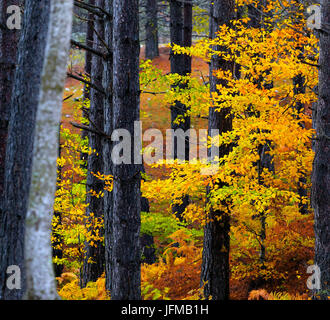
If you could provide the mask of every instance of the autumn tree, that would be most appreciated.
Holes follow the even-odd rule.
[[[1,205],[2,217],[0,251],[1,298],[8,299],[21,299],[25,287],[24,248],[24,231],[31,177],[33,146],[33,138],[35,129],[36,115],[40,90],[41,78],[49,17],[49,11],[50,1],[39,2],[28,0],[25,2],[23,24],[18,49],[17,69],[15,77],[11,102],[5,166],[5,179],[4,186],[5,200]],[[5,286],[5,280],[6,268],[11,265],[16,265],[20,267],[22,274],[22,290],[8,290]]]
[[[58,130],[61,117],[62,98],[71,36],[71,26],[73,1],[63,0],[53,0],[51,4],[50,21],[48,31],[47,42],[41,82],[40,96],[36,118],[31,183],[26,221],[25,244],[26,286],[25,298],[31,300],[53,300],[58,298],[55,281],[52,261],[51,234],[52,217],[57,176],[57,166]]]
[[[201,284],[204,288],[205,297],[211,297],[215,300],[224,300],[229,299],[229,262],[230,236],[229,238],[230,222],[229,213],[224,211],[215,210],[211,206],[209,209],[209,220],[206,224],[204,230],[203,258],[201,278]],[[211,2],[210,17],[210,39],[216,38],[216,34],[220,27],[225,24],[229,26],[231,21],[234,17],[234,2],[231,0],[219,0]],[[213,105],[209,110],[208,128],[210,137],[214,136],[211,129],[217,129],[221,134],[228,132],[232,129],[232,122],[229,108],[224,108],[219,113]],[[218,90],[218,85],[226,86],[226,81],[219,79],[215,76],[214,72],[220,69],[224,71],[233,71],[233,63],[225,60],[215,54],[211,56],[210,71],[210,93],[211,95]],[[230,152],[230,146],[226,145],[222,145],[219,149],[219,157],[223,157]],[[212,50],[217,51],[219,48],[213,46]],[[207,192],[209,194],[212,187],[209,186]],[[223,186],[223,182],[219,181],[219,186]]]
[[[268,182],[264,180],[262,176],[264,171],[274,172],[275,169],[272,156],[270,154],[272,147],[272,141],[268,140],[263,144],[258,145],[258,159],[255,163],[257,167],[258,183],[262,185]],[[272,24],[268,21],[267,27],[264,26],[267,24],[266,15],[267,0],[263,0],[254,5],[252,4],[248,5],[249,26],[256,29],[261,30],[270,30],[269,24]],[[260,231],[258,232],[260,241],[260,249],[259,253],[260,259],[260,264],[263,265],[265,261],[266,257],[265,239],[266,239],[266,216],[265,212],[259,212],[258,217],[260,221]],[[273,81],[266,82],[262,76],[260,76],[253,80],[259,88],[271,89],[273,86]],[[251,116],[259,117],[259,114],[251,111]],[[258,279],[257,283],[258,287],[262,282],[262,279]],[[254,109],[252,105],[251,110]]]

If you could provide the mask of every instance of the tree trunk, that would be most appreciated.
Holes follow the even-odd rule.
[[[94,30],[93,32],[94,24],[94,14],[90,12],[88,14],[88,18],[86,34],[86,46],[93,48],[93,40]],[[91,77],[92,59],[92,53],[88,50],[86,50],[85,55],[85,74],[87,77]],[[84,87],[83,96],[83,100],[86,105],[90,99],[90,89],[85,83]],[[88,155],[87,153],[82,152],[81,155],[81,159],[84,160],[84,164],[82,165],[85,169],[86,167],[85,162],[87,161]],[[83,130],[81,131],[82,139],[85,139],[87,136],[87,131]],[[95,5],[95,0],[89,0],[89,4],[91,5]],[[87,114],[83,109],[83,115],[86,119],[87,118]]]
[[[87,195],[86,198],[88,205],[86,212],[87,218],[93,214],[93,218],[103,219],[104,215],[103,212],[104,208],[103,203],[103,198],[96,197],[91,194],[92,190],[98,194],[104,191],[104,183],[94,175],[98,172],[103,172],[103,140],[101,136],[97,134],[90,132],[88,134],[89,148],[94,152],[88,155]],[[85,287],[90,280],[94,282],[100,277],[104,271],[104,246],[101,241],[95,242],[96,247],[86,243],[86,255],[83,268],[83,273],[82,286]],[[96,128],[103,131],[104,95],[91,87],[90,92],[90,107],[89,109],[90,129]],[[93,54],[91,68],[91,82],[95,84],[99,87],[102,87],[103,73],[103,59]],[[97,33],[94,34],[94,48],[100,51],[104,50],[102,42],[97,36],[104,38],[104,25],[103,20],[95,16],[95,29]],[[104,0],[97,0],[96,5],[102,8],[104,7]],[[99,235],[103,235],[105,230],[99,230]],[[94,234],[94,230],[89,230]]]
[[[89,12],[88,14],[88,18],[86,34],[86,46],[93,48],[94,32],[93,30],[94,26],[94,20],[95,18],[93,13]],[[85,55],[85,75],[90,76],[91,76],[92,62],[92,55],[93,55],[90,51],[86,50]],[[90,90],[86,84],[84,87],[84,100],[89,100],[90,98]],[[92,5],[95,5],[95,0],[89,0],[88,4]]]
[[[5,27],[0,29],[0,242],[3,241],[4,214],[2,201],[4,201],[4,188],[5,166],[6,148],[8,129],[8,125],[10,114],[10,106],[14,81],[17,59],[17,50],[19,35],[19,30],[11,30]],[[7,9],[9,5],[19,5],[20,1],[18,0],[15,1],[3,0],[0,6],[0,21],[3,26],[6,26],[7,14]],[[4,274],[6,270],[2,269],[4,265],[0,266],[0,300],[2,296],[2,289],[5,281]],[[2,255],[0,250],[0,262]],[[0,245],[0,249],[1,251],[1,243]]]
[[[330,166],[329,162],[330,156],[330,66],[330,37],[329,33],[330,17],[330,2],[326,0],[321,1],[322,15],[322,28],[327,31],[320,31],[319,86],[319,100],[317,106],[315,121],[316,129],[315,156],[313,169],[312,184],[312,200],[315,216],[315,264],[317,264],[321,272],[321,291],[322,297],[326,298],[330,293],[330,195]]]
[[[141,233],[139,241],[140,240],[141,263],[153,264],[156,260],[156,254],[154,246],[154,238],[152,235],[146,234],[142,234]],[[141,195],[141,212],[150,213],[150,207],[149,200]],[[145,173],[145,169],[143,164],[142,167],[142,172]],[[145,181],[143,178],[142,179]]]
[[[183,46],[190,41],[189,36],[191,35],[190,30],[190,4],[186,5],[185,12],[185,23],[186,27],[184,30],[184,19],[182,2],[177,0],[170,0],[170,26],[171,44],[175,44]],[[181,129],[185,132],[190,129],[191,122],[189,116],[187,116],[187,107],[177,100],[171,107],[171,129],[175,130]],[[191,60],[184,55],[179,54],[175,54],[171,51],[170,55],[171,69],[171,73],[175,73],[181,75],[186,75],[190,68],[191,71]],[[176,215],[178,219],[182,221],[183,219],[182,215],[189,203],[189,196],[183,196],[181,204],[172,204],[172,212]],[[178,160],[178,142],[175,136],[172,141],[174,149],[173,158]],[[179,159],[189,161],[189,139],[185,139],[185,157]],[[186,84],[178,83],[173,87],[185,88]],[[174,122],[179,116],[183,117],[184,121],[179,123]]]
[[[192,43],[192,28],[193,30],[192,21],[193,10],[192,0],[186,0],[186,1],[183,6],[184,23],[183,36],[183,45],[186,47],[191,47]],[[184,55],[184,74],[190,74],[192,69],[192,57],[189,55]]]
[[[1,198],[4,188],[4,181],[5,159],[8,124],[10,112],[10,107],[11,95],[13,86],[16,67],[17,46],[18,44],[19,30],[12,30],[8,29],[0,29],[0,102],[0,196]],[[9,5],[19,5],[20,0],[2,0],[0,7],[0,20],[2,25],[5,26],[7,17],[7,9]],[[0,223],[2,214],[0,212]]]
[[[229,297],[229,259],[230,239],[229,235],[230,227],[229,213],[210,208],[209,217],[210,221],[206,225],[204,229],[204,240],[201,279],[201,286],[204,286],[204,294],[206,298],[212,297],[213,300],[227,300]],[[225,24],[229,25],[231,19],[235,18],[234,5],[234,0],[212,0],[210,12],[210,38],[215,38],[216,33],[221,25]],[[230,110],[227,108],[217,112],[212,106],[209,111],[209,136],[212,136],[211,129],[218,129],[222,133],[227,132],[232,130],[232,120],[230,114]],[[233,63],[222,59],[215,55],[211,58],[210,69],[210,93],[218,91],[216,87],[218,84],[227,85],[224,81],[216,78],[213,74],[214,71],[220,69],[233,71]],[[219,157],[222,157],[230,152],[230,146],[221,146],[219,152]],[[207,194],[211,192],[211,187],[207,187]],[[223,182],[219,182],[219,187],[223,186]],[[220,50],[216,46],[213,50]]]
[[[140,189],[141,179],[141,164],[133,164],[134,152],[139,152],[133,142],[131,146],[131,164],[113,164],[113,173],[114,177],[113,188],[112,255],[112,263],[111,296],[113,300],[137,300],[141,299],[140,278],[140,252],[139,248],[141,197]],[[114,17],[113,30],[113,109],[113,129],[126,129],[134,138],[134,122],[139,120],[139,105],[140,101],[139,78],[139,55],[140,49],[139,42],[138,11],[139,7],[138,0],[114,0],[113,13]]]
[[[58,129],[61,117],[63,91],[70,45],[72,20],[73,0],[52,0],[51,5],[51,11],[44,65],[42,76],[41,91],[37,114],[33,157],[32,178],[26,222],[25,247],[25,256],[27,287],[25,298],[31,300],[51,300],[58,299],[52,262],[51,228],[57,172]]]
[[[272,148],[272,141],[267,140],[265,144],[258,146],[258,150],[259,160],[255,164],[258,168],[258,185],[264,185],[265,183],[262,178],[263,169],[267,169],[274,174],[275,170],[273,159],[269,154]],[[265,29],[264,20],[265,17],[264,10],[267,4],[267,0],[263,0],[258,2],[257,6],[252,5],[248,5],[248,15],[250,19],[249,26],[253,28]],[[259,261],[263,268],[266,258],[266,249],[265,245],[266,235],[266,216],[264,212],[258,212],[257,215],[260,221],[260,231],[258,232],[258,236],[260,245],[259,256]],[[255,79],[255,83],[259,88],[268,89],[269,90],[273,88],[273,82],[264,83],[264,79],[261,75],[259,78]],[[264,280],[261,278],[255,281],[256,285],[260,285]],[[250,116],[260,117],[259,113],[252,112]],[[258,289],[258,287],[251,287],[251,289]],[[268,30],[270,30],[268,25]]]
[[[24,230],[31,176],[34,131],[36,114],[40,90],[41,78],[48,26],[50,0],[39,2],[32,0],[25,0],[24,22],[18,49],[18,64],[12,96],[5,165],[5,196],[4,213],[0,233],[2,237],[0,244],[0,271],[2,299],[20,299],[25,288],[24,255]],[[6,268],[11,265],[16,265],[20,267],[22,274],[22,290],[8,290],[5,286],[5,279],[1,278],[5,275]]]
[[[147,21],[145,27],[146,31],[145,54],[145,58],[147,59],[151,59],[151,60],[158,56],[159,56],[158,41],[158,19],[157,15],[158,11],[157,6],[157,0],[146,0],[146,17]]]
[[[62,213],[58,211],[54,211],[54,217],[57,221],[56,224],[53,224],[52,232],[55,239],[52,244],[53,248],[52,252],[53,258],[63,259],[63,251],[61,245],[62,247],[63,241],[63,237],[59,234],[57,232],[62,224]],[[61,276],[63,272],[64,266],[61,262],[61,264],[54,263],[54,265],[55,277],[59,277]],[[60,188],[59,183],[61,182],[62,178],[62,173],[61,175],[62,167],[63,166],[58,165],[57,170],[57,181],[56,190],[57,192]],[[61,158],[61,146],[59,142],[58,149],[58,158]],[[58,140],[60,141],[61,126],[61,122],[58,128]]]
[[[104,61],[103,82],[103,86],[105,91],[104,108],[104,133],[111,137],[113,125],[112,123],[113,113],[113,55],[112,51],[113,33],[113,0],[105,1],[105,9],[109,14],[109,16],[105,17],[104,25],[105,29],[105,41],[109,50],[109,57]],[[113,207],[112,192],[104,189],[104,223],[105,233],[104,237],[105,247],[105,268],[106,290],[111,292],[111,281],[112,277],[111,273],[112,269],[111,265],[112,261],[112,231]],[[112,143],[110,139],[104,139],[103,146],[104,175],[112,175],[112,162],[111,157],[112,147]]]

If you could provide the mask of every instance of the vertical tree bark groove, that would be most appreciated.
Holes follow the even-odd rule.
[[[315,264],[317,264],[321,272],[321,292],[322,298],[326,299],[330,292],[330,201],[330,166],[329,162],[330,156],[330,49],[330,36],[329,32],[330,18],[330,2],[326,0],[321,1],[322,23],[321,28],[326,30],[320,31],[319,84],[319,99],[315,116],[314,121],[316,128],[315,155],[312,179],[312,205],[314,209],[315,221],[314,220],[315,236]]]
[[[228,213],[215,210],[211,208],[208,214],[209,221],[204,228],[204,239],[201,278],[201,286],[204,286],[204,294],[206,298],[212,297],[213,300],[225,300],[229,299],[229,258],[230,240],[229,236],[230,226],[230,218]],[[229,24],[231,19],[235,18],[234,5],[234,1],[230,0],[217,0],[211,1],[210,16],[210,38],[215,38],[216,33],[221,25],[225,24]],[[219,129],[220,133],[226,132],[232,130],[232,121],[230,115],[230,110],[222,108],[221,112],[216,112],[214,108],[210,106],[209,119],[209,136],[212,136],[211,129]],[[217,56],[213,56],[210,65],[210,89],[211,93],[217,91],[217,84],[227,85],[224,81],[216,78],[213,74],[214,71],[220,69],[233,71],[233,63],[221,59]],[[219,152],[220,158],[230,152],[230,147],[226,146],[221,146]],[[207,186],[207,194],[211,193],[211,188]],[[220,180],[219,187],[223,184]],[[213,48],[214,51],[220,48]]]
[[[49,26],[45,56],[43,67],[40,95],[36,119],[36,127],[34,141],[32,176],[28,207],[26,218],[25,247],[25,260],[27,289],[24,297],[29,300],[52,300],[59,299],[55,282],[52,260],[51,231],[55,189],[56,190],[58,145],[58,130],[61,117],[62,101],[69,51],[71,35],[73,0],[52,0]]]
[[[33,148],[33,141],[37,108],[39,96],[48,25],[50,0],[46,0],[41,3],[33,0],[25,0],[24,20],[18,50],[18,60],[14,86],[12,94],[5,166],[5,187],[4,191],[6,198],[4,202],[3,217],[1,229],[2,238],[0,244],[0,269],[1,285],[0,292],[1,298],[8,300],[21,299],[25,286],[24,249],[25,220],[30,186]],[[8,265],[17,265],[21,268],[22,276],[22,290],[7,290],[4,277]]]
[[[158,56],[159,56],[158,39],[158,16],[157,18],[158,11],[157,0],[146,0],[146,17],[147,21],[145,27],[146,31],[145,54],[145,58],[147,59],[151,59],[151,60]]]
[[[113,164],[113,194],[112,249],[112,258],[111,265],[112,269],[111,290],[111,296],[113,300],[141,300],[141,291],[140,284],[141,280],[140,251],[139,241],[140,229],[141,193],[140,189],[141,179],[141,164],[134,164],[134,143],[131,143],[131,164]],[[126,129],[134,138],[134,122],[139,120],[140,89],[139,84],[139,55],[140,51],[139,38],[138,11],[139,7],[138,0],[113,0],[113,15],[114,20],[113,29],[113,129]]]
[[[89,205],[86,210],[86,215],[89,217],[92,213],[95,218],[104,218],[104,211],[103,199],[91,195],[91,191],[95,191],[97,194],[104,191],[104,183],[93,175],[98,172],[103,173],[103,140],[101,136],[89,131],[88,136],[89,146],[91,150],[95,150],[92,154],[88,155],[87,193],[86,200]],[[83,268],[83,278],[82,285],[86,286],[88,282],[95,281],[101,276],[104,271],[104,264],[105,256],[103,243],[98,241],[96,247],[85,244],[86,256]],[[103,131],[104,121],[104,95],[91,87],[90,92],[90,106],[88,114],[89,116],[91,130],[95,127]],[[103,84],[103,58],[93,55],[91,66],[91,81],[101,88]],[[95,30],[100,37],[104,38],[104,22],[100,18],[95,16]],[[101,41],[95,33],[94,36],[94,47],[98,50],[104,50],[103,45]],[[94,3],[102,9],[104,6],[104,0],[98,0]],[[105,234],[103,228],[99,234],[101,235]]]

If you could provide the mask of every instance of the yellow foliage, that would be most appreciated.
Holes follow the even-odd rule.
[[[76,277],[71,277],[70,281],[62,286],[58,293],[62,299],[67,300],[110,300],[110,296],[107,292],[105,288],[105,280],[104,275],[95,282],[89,282],[85,288],[81,288],[79,285],[79,279]],[[68,280],[66,274],[62,274],[61,278],[57,278],[60,284],[66,283],[64,281]]]

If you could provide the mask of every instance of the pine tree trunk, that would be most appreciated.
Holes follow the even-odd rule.
[[[7,7],[10,5],[19,5],[20,0],[12,1],[5,0],[1,2],[0,9],[0,22],[4,27],[0,29],[0,244],[3,240],[4,234],[4,214],[3,210],[4,192],[5,163],[6,151],[6,146],[10,113],[10,106],[14,81],[17,59],[17,49],[19,37],[19,30],[11,30],[5,27],[7,18]],[[0,300],[2,296],[2,289],[5,281],[4,274],[5,271],[0,264]],[[1,251],[0,252],[0,263],[1,261]],[[1,250],[1,244],[0,245],[0,250]]]
[[[151,60],[158,56],[159,56],[158,41],[158,19],[157,15],[158,13],[157,4],[157,0],[146,0],[146,17],[147,21],[145,27],[146,31],[145,54],[145,58],[147,59],[151,59]]]
[[[113,34],[113,0],[105,1],[105,9],[109,14],[109,16],[105,17],[104,25],[105,29],[105,41],[109,50],[110,50],[108,59],[104,61],[103,82],[103,87],[105,91],[104,108],[104,132],[109,136],[111,136],[113,128],[112,120],[113,116],[113,54],[112,50]],[[104,225],[105,259],[105,268],[106,290],[111,292],[111,281],[112,277],[111,273],[112,269],[111,265],[112,261],[112,231],[113,207],[112,192],[104,189]],[[112,143],[110,139],[104,139],[103,146],[104,175],[112,175],[112,163],[111,159]]]
[[[190,31],[190,24],[188,10],[190,15],[190,8],[186,7],[185,11],[186,15],[186,29],[184,29],[184,22],[183,5],[181,1],[175,0],[170,0],[170,24],[171,44],[183,46],[187,43],[191,42],[191,38],[189,41]],[[185,132],[190,129],[191,124],[190,117],[186,115],[187,111],[187,107],[179,101],[175,101],[174,105],[171,106],[171,129],[175,130],[181,129]],[[171,73],[175,73],[184,76],[189,70],[189,63],[191,69],[191,61],[186,55],[175,54],[171,51],[170,55],[171,69]],[[182,215],[189,203],[189,196],[183,196],[181,204],[172,204],[172,212],[176,215],[178,219],[182,221],[183,219]],[[178,160],[178,143],[177,138],[174,137],[172,141],[174,149],[173,158]],[[189,160],[189,139],[186,139],[185,144],[185,157],[179,160]],[[184,122],[176,123],[175,121],[179,116],[183,116]],[[184,88],[186,86],[181,83],[177,83],[174,87]]]
[[[0,30],[0,196],[1,198],[4,188],[4,177],[5,163],[6,145],[10,107],[11,95],[13,86],[16,67],[17,48],[19,36],[19,30],[12,30],[5,28]],[[2,0],[0,7],[0,20],[3,26],[6,26],[7,12],[8,5],[19,5],[20,0]],[[0,225],[1,223],[1,218],[2,214],[0,212]]]
[[[111,296],[113,300],[139,300],[141,296],[140,284],[141,280],[140,267],[140,252],[139,248],[141,197],[140,185],[141,181],[141,164],[133,164],[134,143],[131,143],[131,164],[113,164],[112,170],[114,175],[113,190],[112,253],[112,263]],[[140,50],[139,41],[138,0],[114,0],[113,13],[114,18],[113,31],[113,129],[126,129],[134,138],[134,122],[139,120],[139,104],[140,100],[139,85],[139,54]]]
[[[41,78],[48,26],[50,0],[46,0],[41,3],[33,0],[26,0],[25,3],[23,28],[21,34],[18,51],[18,61],[11,103],[5,166],[5,199],[1,230],[2,238],[0,244],[0,271],[2,299],[21,299],[25,286],[24,255],[24,235],[25,221],[30,184],[32,164],[33,142],[35,127],[36,114],[40,90]],[[22,274],[22,290],[8,290],[5,286],[5,279],[1,278],[5,275],[6,268],[11,265],[16,265],[20,267]]]
[[[230,239],[229,235],[230,227],[230,221],[228,212],[224,212],[210,208],[209,217],[210,221],[206,225],[204,229],[204,240],[201,279],[201,286],[204,286],[204,294],[206,298],[212,297],[213,300],[225,300],[229,299],[229,259]],[[216,33],[221,25],[225,24],[229,25],[231,19],[235,17],[233,0],[212,0],[210,12],[210,38],[215,38]],[[224,109],[220,112],[216,112],[212,106],[209,111],[209,136],[212,136],[211,129],[218,129],[222,133],[227,132],[232,130],[232,121],[229,108]],[[233,71],[233,63],[221,59],[214,55],[211,60],[210,67],[210,89],[211,93],[217,91],[217,84],[227,85],[224,81],[216,78],[213,74],[214,71],[220,69]],[[221,146],[219,152],[219,157],[222,157],[230,152],[230,147],[226,146]],[[211,187],[207,187],[207,194],[211,192]],[[219,187],[223,186],[223,182],[219,182]],[[216,46],[213,50],[220,50]]]
[[[93,48],[94,32],[93,30],[94,26],[94,20],[95,18],[93,13],[89,12],[88,14],[88,18],[86,34],[86,46]],[[91,76],[92,62],[92,58],[93,54],[90,51],[86,50],[85,55],[85,75],[90,76]],[[89,101],[90,97],[90,90],[86,84],[84,87],[84,100],[88,99]],[[95,5],[95,0],[89,0],[88,4],[92,5]]]
[[[183,36],[183,45],[186,47],[191,47],[192,43],[192,28],[193,30],[192,21],[193,9],[192,0],[186,0],[186,1],[183,6],[184,23]],[[190,74],[192,69],[192,57],[189,55],[184,55],[184,65],[185,71],[184,69],[184,74]]]
[[[88,134],[89,148],[94,152],[88,155],[87,195],[86,200],[89,205],[86,210],[87,218],[93,214],[93,218],[104,219],[104,211],[103,198],[91,195],[92,190],[98,194],[104,191],[104,183],[94,175],[98,172],[103,172],[103,139],[100,135],[90,132]],[[104,246],[102,242],[94,240],[96,247],[86,243],[86,255],[83,268],[83,273],[82,286],[85,287],[90,280],[94,282],[100,277],[104,271]],[[103,131],[104,107],[104,95],[91,87],[90,94],[90,107],[88,112],[90,123],[89,125],[91,129],[96,128]],[[103,84],[103,58],[94,55],[92,58],[91,71],[91,82],[101,88]],[[100,51],[104,50],[102,42],[99,37],[104,38],[104,23],[99,17],[95,16],[95,22],[94,45],[95,49]],[[97,0],[96,5],[102,8],[104,7],[104,0]],[[100,237],[104,234],[104,231],[102,228],[99,232]],[[95,234],[94,230],[90,231]]]
[[[86,44],[87,46],[92,48],[93,46],[93,40],[94,30],[93,32],[94,24],[94,14],[90,12],[88,14],[88,18],[86,34]],[[90,51],[86,50],[85,55],[85,74],[87,77],[91,77],[92,59],[92,54]],[[90,89],[85,83],[84,87],[83,96],[83,100],[85,104],[90,100]],[[83,152],[81,154],[81,159],[87,162],[88,154]],[[87,137],[87,133],[84,129],[81,134],[83,140]],[[95,0],[89,0],[88,4],[92,5],[95,5]],[[83,115],[86,119],[87,118],[87,114],[84,109],[83,111]],[[82,167],[86,168],[85,162],[82,166]]]
[[[329,32],[330,18],[330,2],[326,0],[321,1],[322,15],[322,28],[326,31],[320,31],[319,86],[319,100],[317,105],[316,116],[314,120],[316,128],[315,155],[312,180],[312,202],[314,210],[315,218],[314,226],[315,230],[315,263],[319,266],[321,273],[321,289],[322,297],[326,298],[330,293],[330,195],[330,166],[329,162],[330,156],[330,66],[330,36]]]

